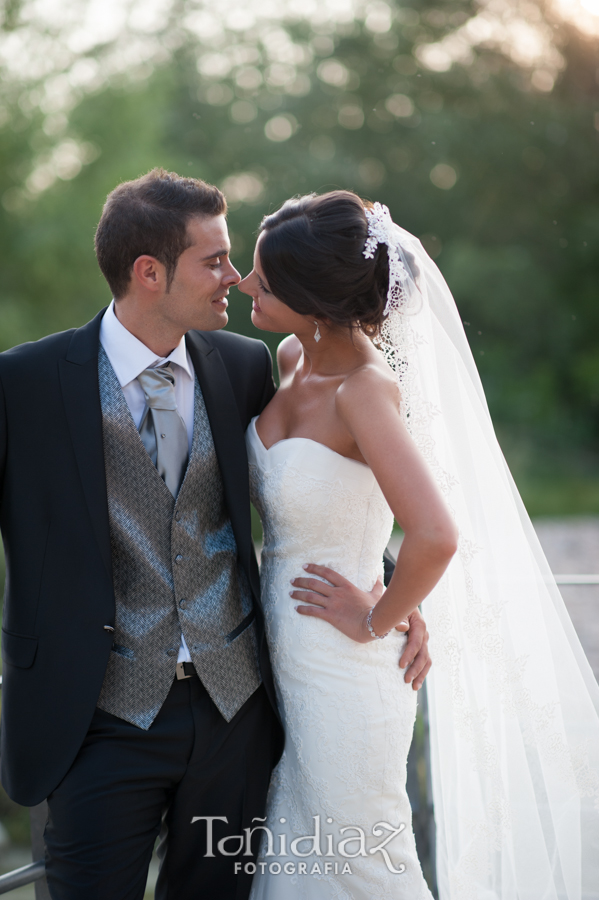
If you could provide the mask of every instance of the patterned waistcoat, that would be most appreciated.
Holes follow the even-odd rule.
[[[193,441],[189,462],[178,496],[175,501],[144,448],[119,383],[105,352],[100,346],[99,376],[116,613],[114,641],[98,704],[100,708],[147,730],[157,715],[173,682],[181,637],[183,633],[197,673],[224,718],[229,721],[260,684],[253,604],[247,577],[238,562],[236,542],[224,500],[222,480],[199,382],[195,380]]]

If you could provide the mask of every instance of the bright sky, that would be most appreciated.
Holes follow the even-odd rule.
[[[567,0],[568,5],[578,6],[583,8],[586,11],[596,16],[599,16],[599,0]]]
[[[599,36],[599,0],[554,0],[554,4],[559,12],[564,18],[575,22],[579,29]]]

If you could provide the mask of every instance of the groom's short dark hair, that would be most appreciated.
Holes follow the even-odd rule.
[[[227,213],[226,198],[218,188],[203,181],[156,168],[143,176],[121,184],[108,195],[95,236],[95,249],[99,266],[117,300],[127,292],[134,262],[141,255],[152,255],[166,267],[167,287],[172,283],[179,256],[190,246],[187,230],[187,221],[194,216],[215,216]]]

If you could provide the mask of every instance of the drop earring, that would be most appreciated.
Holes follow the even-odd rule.
[[[315,319],[314,321],[315,326],[316,324],[316,330],[314,335],[314,339],[317,343],[320,341],[322,336],[320,331],[319,324]]]

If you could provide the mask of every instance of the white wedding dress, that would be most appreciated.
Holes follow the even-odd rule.
[[[304,575],[302,564],[309,562],[328,565],[364,590],[371,590],[382,571],[382,557],[392,529],[393,516],[371,471],[366,465],[342,456],[322,444],[301,437],[282,440],[267,450],[258,436],[253,419],[247,433],[252,500],[260,514],[265,532],[261,567],[262,601],[280,711],[286,734],[285,751],[273,775],[265,825],[273,836],[271,851],[266,831],[250,900],[432,900],[417,857],[406,788],[406,764],[416,713],[416,694],[397,665],[407,638],[394,630],[385,640],[359,645],[322,620],[298,614],[290,594],[292,578]]]

